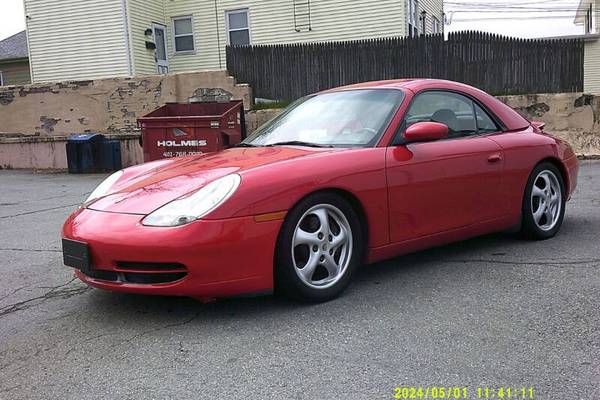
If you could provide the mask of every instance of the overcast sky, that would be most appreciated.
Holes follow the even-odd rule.
[[[509,36],[524,37],[546,37],[584,34],[583,26],[574,25],[574,19],[579,0],[489,0],[485,1],[465,0],[445,0],[445,12],[450,25],[446,25],[446,31],[476,30],[496,33]]]
[[[25,29],[23,5],[23,0],[0,0],[1,7],[0,18],[0,40],[13,35]]]
[[[465,0],[445,0],[445,10],[451,24],[446,26],[446,31],[473,30],[479,30],[520,37],[540,37],[570,35],[583,33],[583,27],[574,25],[573,20],[579,0],[489,0],[485,1]],[[0,40],[19,32],[24,29],[23,0],[0,0],[2,5],[0,15]]]

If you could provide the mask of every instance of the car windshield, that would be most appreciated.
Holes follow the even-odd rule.
[[[293,104],[281,114],[260,128],[243,142],[241,146],[272,146],[290,144],[329,147],[364,147],[376,144],[401,102],[404,96],[401,91],[393,89],[357,89],[321,94],[303,98]]]

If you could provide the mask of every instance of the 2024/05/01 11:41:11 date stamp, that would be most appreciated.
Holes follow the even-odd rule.
[[[450,386],[399,386],[394,388],[393,399],[457,399],[494,399],[535,400],[535,391],[533,387],[517,386],[499,386],[495,387],[489,386],[474,387]]]

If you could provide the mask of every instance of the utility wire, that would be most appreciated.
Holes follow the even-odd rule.
[[[567,16],[546,16],[524,17],[526,16],[520,17],[494,17],[472,18],[464,19],[460,18],[452,20],[455,22],[475,22],[482,21],[505,20],[532,20],[555,19],[571,19],[575,18],[571,15]]]
[[[577,9],[567,9],[545,10],[539,10],[532,9],[528,10],[495,10],[497,11],[489,10],[448,10],[453,12],[462,13],[488,13],[486,14],[495,13],[519,13],[523,14],[530,13],[534,13],[538,14],[545,13],[552,13],[563,12],[561,13],[572,12],[570,13],[577,11]]]
[[[519,7],[525,5],[534,5],[554,3],[564,3],[564,0],[543,0],[545,1],[533,2],[524,2],[512,3],[508,2],[494,3],[468,2],[461,2],[445,1],[445,4],[467,6],[492,7]],[[567,1],[567,3],[575,5],[579,5],[578,2],[572,1]]]

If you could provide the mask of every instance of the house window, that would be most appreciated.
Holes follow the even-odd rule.
[[[242,9],[238,10],[226,11],[226,24],[228,35],[228,44],[232,46],[248,46],[251,42],[249,18],[248,9]]]
[[[419,5],[417,0],[408,0],[408,35],[412,37],[418,36],[419,32],[418,24],[419,18]]]
[[[433,34],[437,34],[441,33],[440,25],[440,21],[435,17],[432,17],[432,32]]]
[[[173,18],[173,26],[174,48],[176,53],[187,52],[194,51],[193,19],[191,16],[183,16],[181,17]]]

